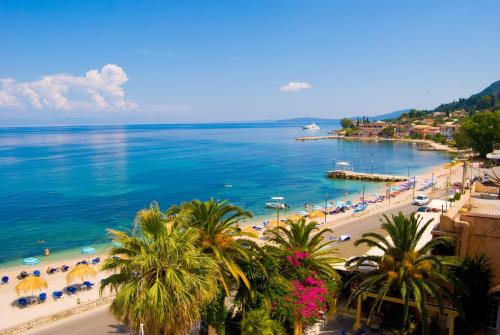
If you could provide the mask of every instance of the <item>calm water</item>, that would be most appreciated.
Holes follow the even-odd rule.
[[[23,257],[41,254],[47,245],[53,252],[105,242],[107,227],[130,227],[135,213],[155,199],[165,210],[172,204],[196,198],[205,199],[210,198],[227,199],[252,211],[258,216],[271,213],[262,206],[270,196],[282,195],[293,208],[302,207],[305,202],[322,203],[326,192],[330,198],[341,198],[346,191],[353,197],[361,191],[363,183],[330,180],[324,177],[324,171],[331,168],[333,159],[353,161],[356,170],[372,171],[377,172],[407,175],[408,163],[412,174],[447,160],[447,155],[430,152],[418,152],[409,144],[346,142],[333,140],[297,142],[293,138],[306,134],[298,124],[260,124],[70,127],[30,128],[0,128],[0,262],[19,260]],[[339,125],[322,125],[320,134]],[[38,245],[38,239],[46,240],[46,245]],[[373,189],[373,184],[365,183],[367,189]],[[225,188],[223,184],[232,184],[233,188]]]

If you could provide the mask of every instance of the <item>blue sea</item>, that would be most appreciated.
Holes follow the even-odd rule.
[[[325,177],[325,171],[332,168],[333,162],[343,160],[353,162],[355,170],[379,173],[406,175],[409,168],[411,176],[450,159],[443,153],[419,151],[411,144],[382,142],[367,143],[332,140],[299,142],[294,139],[298,136],[323,135],[328,130],[338,128],[339,124],[320,124],[321,130],[315,133],[302,130],[300,124],[288,123],[227,123],[222,124],[164,125],[10,128],[0,128],[0,263],[20,263],[22,258],[42,254],[45,246],[55,253],[107,242],[106,227],[131,229],[135,213],[156,200],[163,209],[196,198],[205,200],[211,197],[228,200],[251,211],[258,216],[270,215],[264,204],[271,196],[283,196],[293,209],[303,208],[305,203],[324,203],[324,197],[342,199],[346,191],[349,198],[358,198],[364,184],[367,193],[379,184],[364,182],[331,180]],[[41,238],[45,244],[37,243]]]

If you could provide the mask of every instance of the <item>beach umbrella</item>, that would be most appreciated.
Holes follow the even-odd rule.
[[[299,214],[294,214],[292,215],[288,217],[287,216],[287,220],[293,221],[294,222],[298,221],[303,218],[303,216]]]
[[[31,291],[32,295],[34,290],[38,290],[46,289],[48,286],[46,280],[40,277],[39,277],[31,275],[24,279],[15,286],[16,293],[19,295],[22,291],[22,293],[29,292]]]
[[[23,263],[26,265],[35,265],[40,263],[40,260],[38,258],[34,257],[31,257],[23,259]]]
[[[250,237],[257,237],[257,233],[253,228],[249,226],[246,226],[241,229],[241,232],[245,234],[250,235]]]
[[[75,266],[72,270],[70,270],[66,276],[66,277],[68,284],[71,282],[75,281],[75,279],[79,279],[82,281],[87,277],[94,277],[98,274],[97,273],[90,265],[86,264],[80,264]]]
[[[309,217],[310,218],[316,218],[323,217],[324,215],[324,213],[320,211],[316,210],[318,211],[314,211],[312,212],[308,215]]]

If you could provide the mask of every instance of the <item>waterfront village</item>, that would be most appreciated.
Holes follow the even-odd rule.
[[[424,139],[433,140],[442,144],[448,144],[455,145],[454,138],[458,131],[462,122],[471,115],[464,110],[460,109],[449,112],[438,111],[430,113],[420,111],[412,110],[395,119],[381,120],[370,122],[368,118],[347,119],[342,119],[342,129],[335,131],[337,135],[352,137],[359,137],[368,138],[379,137],[401,139]]]

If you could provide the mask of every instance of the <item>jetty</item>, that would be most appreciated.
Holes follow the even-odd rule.
[[[362,180],[378,182],[396,182],[407,181],[409,178],[406,176],[400,176],[380,174],[375,174],[359,172],[356,172],[348,170],[330,170],[326,172],[327,176],[334,179]]]

